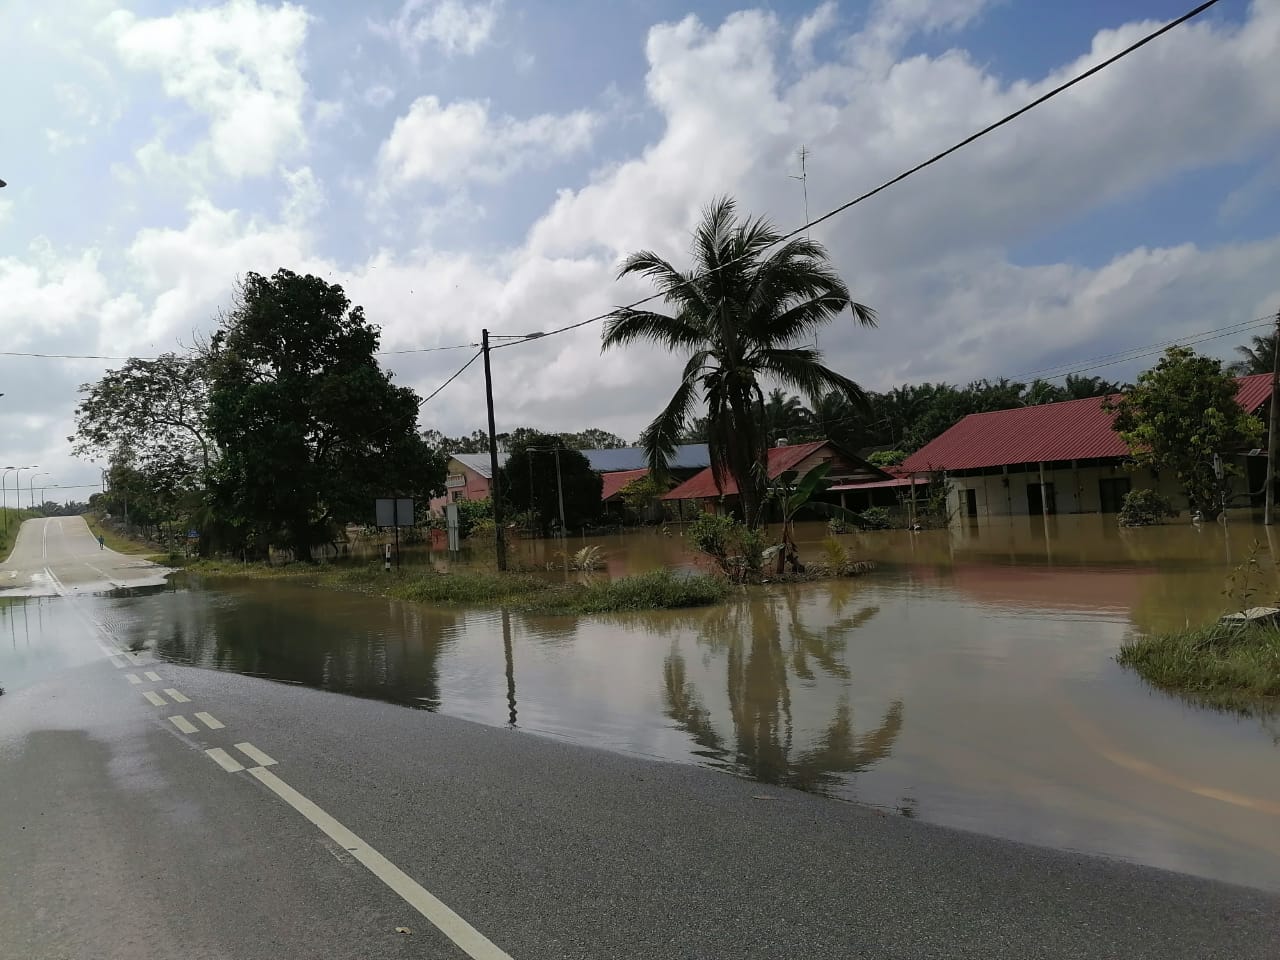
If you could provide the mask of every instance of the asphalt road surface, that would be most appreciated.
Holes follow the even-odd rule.
[[[122,587],[163,583],[167,571],[138,557],[101,548],[82,517],[57,517],[25,521],[22,526],[10,557],[0,565],[0,597],[7,595],[33,596],[90,593]]]
[[[1280,899],[1270,894],[1092,857],[1025,846],[919,823],[849,804],[746,782],[697,768],[648,762],[405,708],[160,661],[115,646],[119,625],[102,618],[99,606],[71,591],[43,604],[44,640],[74,647],[81,655],[0,699],[0,958],[164,958],[459,958],[531,960],[615,958],[1269,958],[1280,956]],[[62,561],[45,563],[65,589]]]

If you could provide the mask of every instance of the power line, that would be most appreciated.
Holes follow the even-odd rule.
[[[430,401],[453,382],[481,356],[484,351],[477,351],[468,361],[447,379],[430,394],[419,402],[418,406],[420,408]]]
[[[1236,323],[1151,344],[1129,348],[1125,350],[1084,360],[1057,364],[1031,371],[1014,375],[1009,379],[1024,380],[1039,377],[1043,378],[1047,374],[1062,370],[1067,367],[1076,368],[1079,363],[1092,363],[1119,357],[1123,359],[1137,359],[1125,356],[1134,352],[1179,344],[1191,338],[1225,331],[1224,335],[1243,332],[1261,323],[1273,323],[1274,316],[1267,316]],[[1056,379],[1067,374],[1054,374],[1051,379]],[[1079,372],[1072,368],[1071,373]]]
[[[1193,9],[1171,21],[1115,54],[1054,88],[1027,104],[913,167],[783,235],[761,249],[765,250],[789,240],[867,200],[966,147],[1098,73],[1182,24],[1195,18],[1217,4],[1220,0],[1207,0]],[[496,349],[567,332],[608,318],[621,311],[630,310],[667,296],[671,289],[692,285],[755,254],[744,254],[716,266],[669,289],[655,293],[613,310],[524,339],[497,345]]]
[[[375,356],[387,356],[449,351],[467,348],[474,348],[479,345],[475,343],[466,343],[446,346],[419,348],[410,348],[394,350],[375,351]]]

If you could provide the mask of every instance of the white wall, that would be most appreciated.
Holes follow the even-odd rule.
[[[1128,477],[1132,489],[1154,488],[1169,498],[1176,509],[1187,510],[1187,502],[1174,481],[1166,474],[1157,480],[1148,468],[1133,469],[1118,465],[1045,470],[1045,481],[1054,485],[1057,513],[1063,514],[1099,512],[1100,506],[1099,479]],[[1039,472],[1012,472],[1007,475],[966,476],[949,478],[953,488],[949,504],[955,517],[967,517],[965,490],[975,489],[978,518],[997,516],[1025,516],[1029,514],[1027,486],[1040,482]],[[1238,489],[1243,480],[1236,478],[1235,484]]]

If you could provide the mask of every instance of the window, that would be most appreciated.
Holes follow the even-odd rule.
[[[459,502],[467,499],[466,494],[464,490],[454,490],[451,495],[452,502]]]
[[[1116,477],[1099,479],[1099,509],[1101,513],[1118,513],[1122,507],[1124,498],[1131,489],[1131,482],[1129,477]]]

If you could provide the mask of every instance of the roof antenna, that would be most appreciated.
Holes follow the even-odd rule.
[[[804,204],[804,222],[806,226],[805,234],[806,240],[811,239],[807,227],[810,221],[809,205],[807,189],[807,159],[810,153],[806,145],[802,144],[798,151],[801,171],[799,175],[788,175],[792,179],[799,180],[802,185]],[[814,349],[818,349],[818,335],[815,329],[814,336],[814,341],[812,345]]]

